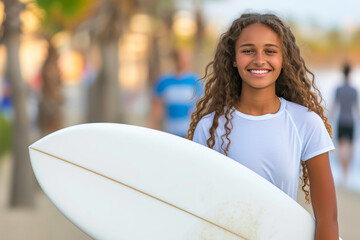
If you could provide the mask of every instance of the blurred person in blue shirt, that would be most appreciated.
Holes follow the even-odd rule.
[[[175,72],[167,73],[158,78],[153,88],[153,97],[151,109],[149,126],[154,129],[162,129],[167,132],[182,137],[186,137],[190,122],[190,118],[191,114],[195,108],[195,104],[197,100],[202,94],[202,87],[200,81],[196,81],[201,78],[199,75],[191,71],[192,51],[183,49],[184,50],[178,50],[173,53],[173,57],[175,65]],[[160,126],[163,120],[163,128]]]

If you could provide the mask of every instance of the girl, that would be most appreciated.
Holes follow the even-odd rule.
[[[303,182],[302,188],[305,192],[307,201],[311,199],[316,221],[315,240],[322,239],[326,240],[339,239],[338,233],[337,212],[335,190],[329,162],[328,152],[334,148],[331,138],[331,127],[324,114],[324,110],[320,103],[322,99],[320,93],[314,83],[314,76],[305,65],[291,30],[277,16],[270,14],[254,14],[242,14],[221,37],[216,50],[214,60],[207,65],[204,78],[205,86],[205,95],[197,102],[197,109],[192,115],[192,121],[186,137],[226,155],[249,168],[271,182],[291,197],[296,200],[301,165],[303,170],[302,178]]]

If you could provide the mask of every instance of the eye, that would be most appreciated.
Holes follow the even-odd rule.
[[[277,51],[272,49],[269,49],[265,51],[267,54],[273,54],[277,53]]]
[[[245,49],[241,51],[242,53],[246,54],[250,54],[254,52],[253,50],[249,49]]]

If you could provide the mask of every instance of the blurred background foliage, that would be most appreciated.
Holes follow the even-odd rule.
[[[0,117],[0,159],[0,163],[4,156],[11,148],[11,125],[10,121],[1,114]]]
[[[43,28],[50,32],[55,32],[60,31],[65,28],[66,29],[71,29],[75,27],[79,22],[83,18],[85,18],[87,13],[90,9],[89,8],[93,7],[95,1],[83,0],[37,0],[32,4],[36,4],[40,11],[42,10],[43,12],[42,16]],[[30,2],[27,8],[30,9]]]

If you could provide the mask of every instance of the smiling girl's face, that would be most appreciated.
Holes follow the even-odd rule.
[[[246,91],[247,88],[256,89],[273,88],[275,93],[275,83],[281,71],[283,61],[282,52],[282,45],[278,36],[272,29],[265,25],[258,23],[249,26],[243,29],[235,45],[235,56],[234,67],[237,67],[240,76],[242,80],[242,89]]]

